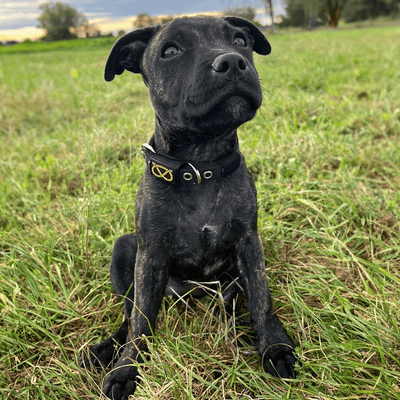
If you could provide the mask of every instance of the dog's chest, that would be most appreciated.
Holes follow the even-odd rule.
[[[142,186],[149,190],[139,192],[137,204],[137,225],[139,240],[147,244],[148,257],[162,258],[168,265],[171,274],[185,279],[206,278],[215,274],[228,261],[233,257],[239,242],[254,223],[256,216],[256,204],[255,191],[243,170],[235,180],[229,179],[203,185],[182,188],[164,185],[161,191],[161,185],[150,187],[144,181]]]
[[[241,223],[235,211],[235,200],[223,191],[220,193],[204,194],[176,203],[176,209],[171,220],[171,227],[170,231],[171,239],[169,247],[170,259],[175,268],[179,268],[180,274],[188,276],[192,274],[205,277],[212,275],[219,267],[223,263],[232,256],[232,252],[239,237]]]
[[[223,233],[229,224],[231,214],[229,205],[223,206],[214,200],[214,202],[210,201],[204,201],[192,202],[190,206],[186,204],[181,204],[180,210],[177,214],[178,216],[173,224],[173,234],[175,237],[176,248],[186,248],[190,253],[205,252],[215,252],[224,242]]]
[[[206,278],[218,274],[222,264],[231,257],[231,251],[234,245],[233,239],[226,236],[231,224],[227,221],[213,224],[208,223],[195,225],[192,221],[185,224],[176,224],[174,231],[174,241],[170,249],[170,273],[187,279]]]

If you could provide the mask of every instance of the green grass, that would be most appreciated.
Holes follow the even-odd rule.
[[[25,52],[49,51],[70,49],[73,50],[81,48],[82,49],[90,49],[102,47],[110,46],[114,43],[116,39],[112,37],[103,37],[99,38],[77,39],[56,41],[52,42],[33,41],[26,41],[10,46],[0,46],[0,54],[27,53]]]
[[[240,129],[240,144],[258,189],[259,228],[265,250],[266,268],[278,315],[297,343],[303,366],[296,381],[284,383],[264,373],[254,347],[237,347],[233,326],[211,312],[218,301],[191,303],[192,310],[168,300],[164,301],[148,361],[142,368],[142,381],[135,396],[142,399],[400,399],[400,84],[399,26],[345,31],[322,31],[269,37],[274,51],[268,58],[255,57],[264,90],[264,105],[254,120]],[[95,343],[115,330],[122,320],[122,304],[113,294],[108,274],[108,265],[114,239],[134,228],[134,197],[145,165],[138,147],[153,133],[153,113],[141,77],[126,73],[108,85],[102,78],[104,64],[111,44],[98,47],[0,55],[0,228],[0,399],[98,399],[103,376],[78,369],[77,359],[88,343]]]

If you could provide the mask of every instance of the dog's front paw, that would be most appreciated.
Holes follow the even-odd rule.
[[[118,352],[116,348],[115,343],[112,339],[106,339],[98,344],[93,346],[89,348],[87,355],[82,357],[79,361],[79,366],[86,369],[91,370],[93,369],[100,370],[104,368],[110,367],[113,362],[117,356]]]
[[[264,352],[262,358],[264,370],[272,375],[276,377],[290,379],[296,379],[295,363],[297,362],[301,365],[300,361],[294,351],[294,346],[288,344],[282,343],[271,344]]]
[[[129,396],[135,392],[136,386],[136,380],[138,376],[138,372],[136,367],[132,365],[131,360],[123,360],[123,362],[120,361],[116,365],[116,366],[110,373],[106,375],[104,383],[102,390],[104,394],[110,399],[115,400],[127,400]]]

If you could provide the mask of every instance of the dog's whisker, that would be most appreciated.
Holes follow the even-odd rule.
[[[273,94],[273,93],[268,90],[262,85],[261,84],[262,90],[263,91],[261,92],[266,93],[272,97],[276,100],[279,100],[279,98]]]

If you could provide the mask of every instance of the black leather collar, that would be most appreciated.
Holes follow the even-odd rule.
[[[210,163],[192,163],[188,161],[181,161],[174,158],[157,153],[154,148],[154,137],[152,137],[149,142],[142,145],[141,150],[145,158],[148,167],[152,175],[164,181],[175,184],[179,183],[184,184],[200,184],[206,181],[218,179],[225,177],[232,173],[239,168],[241,160],[241,156],[238,151],[234,151],[226,156],[218,159]]]

